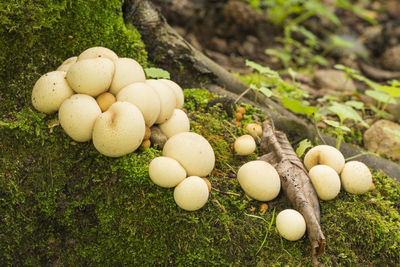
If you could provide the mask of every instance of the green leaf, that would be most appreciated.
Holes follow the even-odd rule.
[[[343,131],[348,132],[349,132],[352,130],[346,126],[340,124],[339,122],[331,120],[323,120],[325,123],[335,128],[340,129]]]
[[[248,60],[246,60],[246,66],[248,66],[252,68],[262,74],[267,74],[271,76],[279,76],[279,74],[275,71],[274,71],[268,67],[265,67],[255,62]]]
[[[149,68],[145,68],[144,70],[147,78],[154,78],[159,79],[163,78],[166,79],[170,79],[170,73],[167,71],[160,68],[151,67]]]
[[[293,112],[300,114],[303,114],[309,117],[315,115],[317,111],[317,108],[312,106],[306,106],[302,104],[299,100],[292,100],[286,97],[283,97],[281,100],[283,105],[288,109],[292,111]]]
[[[364,92],[366,93],[365,94],[373,98],[378,101],[383,103],[396,104],[396,101],[385,92],[384,91],[372,90],[368,90]]]
[[[316,0],[312,1],[305,1],[305,6],[307,10],[315,12],[317,14],[322,16],[334,23],[334,24],[339,25],[341,24],[339,18],[333,13],[327,10],[325,6],[319,1],[314,1]]]
[[[296,153],[299,158],[300,158],[308,148],[312,147],[312,146],[311,142],[307,139],[305,139],[300,142],[298,148],[297,146]]]
[[[259,91],[265,95],[265,96],[270,97],[273,95],[273,92],[269,89],[265,87],[263,87],[263,86],[259,88]]]
[[[284,64],[287,64],[292,59],[292,55],[285,52],[274,49],[266,49],[265,52],[268,55],[274,56],[279,58]]]
[[[357,109],[360,110],[364,109],[364,103],[360,101],[351,100],[346,102],[345,103],[345,104]]]
[[[356,122],[363,121],[361,117],[352,107],[341,103],[333,102],[333,105],[329,107],[328,106],[328,110],[332,112],[337,115],[340,119],[342,121],[346,119],[350,119]]]

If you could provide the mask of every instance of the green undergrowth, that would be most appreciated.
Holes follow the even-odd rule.
[[[233,155],[231,147],[235,137],[245,133],[243,129],[232,125],[232,118],[221,105],[207,106],[208,101],[216,97],[203,89],[186,89],[185,94],[185,107],[191,120],[191,129],[207,138],[215,151],[216,166],[209,178],[214,188],[207,204],[200,211],[188,212],[178,208],[173,199],[173,190],[159,187],[152,183],[148,176],[148,164],[155,157],[161,155],[161,151],[156,147],[141,149],[120,158],[108,158],[98,153],[90,142],[82,143],[73,142],[63,131],[60,126],[54,126],[55,115],[43,115],[32,110],[29,105],[14,114],[10,120],[3,120],[0,124],[0,262],[6,266],[70,265],[87,266],[166,266],[311,266],[310,242],[306,236],[294,243],[281,239],[276,232],[274,223],[264,245],[258,253],[268,227],[264,221],[245,214],[261,216],[267,221],[271,221],[273,213],[292,207],[282,192],[275,200],[267,203],[269,208],[264,214],[260,210],[261,202],[247,199],[235,178],[235,173],[243,163],[256,159],[258,151],[246,157]],[[319,259],[328,266],[341,265],[394,265],[399,262],[400,228],[399,204],[400,200],[400,186],[390,178],[374,172],[376,190],[361,196],[351,195],[343,192],[334,200],[321,202],[321,224],[327,240],[326,253]],[[246,105],[246,119],[266,117],[258,110]]]

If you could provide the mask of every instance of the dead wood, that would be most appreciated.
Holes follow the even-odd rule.
[[[303,216],[306,222],[308,235],[311,242],[312,254],[312,259],[315,266],[320,265],[317,258],[324,252],[325,244],[325,238],[322,232],[320,224],[320,208],[318,198],[305,168],[300,160],[297,156],[287,138],[284,132],[275,131],[266,119],[263,123],[263,133],[260,146],[262,150],[267,153],[259,158],[274,165],[280,177],[283,191],[293,205]]]

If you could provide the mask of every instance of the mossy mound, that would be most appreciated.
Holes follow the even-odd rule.
[[[257,157],[257,152],[245,158],[233,155],[231,148],[234,137],[244,133],[243,128],[238,128],[231,123],[232,119],[219,104],[207,108],[208,99],[215,97],[205,90],[187,89],[184,94],[187,100],[185,106],[191,119],[191,129],[207,138],[215,150],[217,164],[209,179],[215,189],[205,207],[195,212],[186,212],[177,207],[173,199],[173,190],[158,187],[152,183],[148,176],[148,165],[151,159],[161,154],[158,148],[142,149],[118,159],[104,157],[96,151],[91,143],[74,143],[62,130],[60,126],[54,126],[52,118],[26,108],[17,114],[16,120],[1,123],[1,143],[0,210],[1,216],[0,239],[0,261],[8,265],[67,265],[110,266],[119,265],[140,266],[169,265],[188,266],[197,265],[233,265],[252,266],[311,265],[309,240],[305,237],[295,243],[281,239],[275,230],[274,221],[269,231],[268,224],[279,211],[291,207],[284,195],[280,194],[277,199],[268,203],[269,208],[264,214],[260,210],[261,202],[249,201],[241,190],[234,173],[242,164]],[[322,215],[322,227],[327,239],[327,251],[320,259],[328,265],[340,264],[349,265],[393,265],[399,262],[400,226],[399,204],[400,186],[392,180],[379,174],[373,174],[377,189],[359,197],[342,192],[335,200],[321,203]],[[264,118],[256,109],[248,106],[245,119]],[[260,250],[266,232],[268,237]],[[261,218],[255,218],[247,215],[255,215]]]

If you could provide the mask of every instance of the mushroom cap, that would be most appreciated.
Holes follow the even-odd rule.
[[[302,215],[297,211],[293,209],[285,209],[278,214],[276,218],[276,226],[279,234],[286,239],[290,241],[294,241],[298,240],[305,234],[306,228],[306,224],[304,219]]]
[[[81,60],[93,58],[101,58],[99,57],[107,58],[113,61],[117,59],[119,59],[118,58],[117,54],[113,51],[107,48],[97,46],[99,47],[92,47],[87,49],[80,54],[77,60],[79,61]]]
[[[234,143],[234,149],[237,155],[248,155],[252,154],[255,150],[256,148],[256,144],[254,138],[250,135],[246,135],[243,135],[237,138]]]
[[[116,99],[114,95],[108,92],[105,92],[97,96],[96,100],[102,112],[105,112],[112,104],[116,102]]]
[[[95,122],[97,118],[101,113],[100,107],[98,105],[96,101],[93,97],[83,94],[75,94],[63,102],[60,107],[58,115],[60,123],[65,132],[74,140],[78,142],[84,142],[89,141],[92,137],[92,133]]]
[[[68,83],[74,91],[78,93],[85,94],[95,97],[104,92],[109,88],[113,77],[114,71],[114,64],[109,58],[96,58],[80,60],[73,64],[69,69],[66,76]]]
[[[211,173],[214,167],[215,163],[215,157],[214,152],[211,146],[207,140],[199,134],[191,132],[183,132],[175,135],[168,139],[163,148],[163,156],[171,157],[178,161],[184,168],[189,176],[197,176],[204,177]]]
[[[281,185],[279,176],[277,172],[274,167],[270,164],[264,161],[258,160],[254,160],[246,163],[239,168],[237,175],[238,180],[242,188],[247,195],[252,198],[261,201],[269,201],[277,197],[280,191]]]
[[[368,167],[363,163],[359,161],[348,161],[345,165],[342,171],[341,176],[341,182],[343,187],[347,192],[355,194],[362,194],[368,191],[372,184],[372,176],[370,171]]]
[[[205,205],[207,201],[209,196],[209,192],[208,187],[205,181],[201,178],[197,176],[190,176],[177,185],[174,190],[174,198],[177,205],[181,208],[188,211],[193,211],[197,210],[201,208]]]
[[[57,69],[57,71],[63,71],[67,72],[69,70],[70,66],[76,62],[78,57],[74,56],[72,57],[71,57],[65,60]]]
[[[188,118],[186,114],[183,110],[179,109],[174,109],[172,116],[165,122],[159,125],[159,127],[165,135],[169,138],[178,133],[185,132],[189,132],[190,130],[190,123]]]
[[[101,153],[110,157],[118,157],[132,152],[138,148],[141,144],[145,133],[145,125],[143,116],[139,109],[134,105],[130,103],[117,101],[105,112],[100,115],[95,122],[92,137],[95,148]]]
[[[175,94],[171,88],[164,83],[159,80],[151,79],[149,79],[145,81],[147,85],[151,86],[158,95],[160,100],[160,113],[156,121],[156,123],[160,124],[163,123],[169,119],[172,115],[176,105],[176,99]]]
[[[262,128],[259,124],[253,123],[248,123],[250,124],[246,124],[244,128],[249,134],[255,138],[257,137],[261,137],[262,133]]]
[[[304,163],[307,169],[309,170],[314,166],[319,164],[323,165],[327,165],[332,167],[339,175],[344,166],[345,160],[343,154],[339,150],[334,147],[327,145],[318,145],[309,150],[306,154],[304,158]]]
[[[167,188],[175,187],[182,181],[186,178],[186,172],[184,168],[175,160],[171,158],[160,156],[162,157],[157,157],[152,160],[149,165],[149,175],[152,181],[159,186]]]
[[[117,95],[117,101],[126,101],[136,105],[141,111],[143,115],[146,125],[150,127],[154,124],[158,117],[160,112],[160,100],[159,96],[152,87],[142,82],[137,82],[130,84],[120,90]]]
[[[49,114],[57,111],[65,100],[75,93],[74,92],[65,80],[66,72],[62,71],[52,71],[41,76],[36,82],[33,88],[31,98],[33,106],[39,111],[45,113]]]
[[[115,72],[110,88],[110,92],[117,95],[120,90],[126,86],[133,83],[138,82],[145,82],[146,78],[145,79],[145,74],[143,69],[139,63],[133,59],[129,58],[119,58],[114,61],[115,67]]]
[[[160,79],[160,81],[166,84],[171,88],[172,88],[175,94],[176,100],[176,106],[174,106],[178,109],[182,109],[184,104],[184,96],[182,88],[176,83],[174,81],[167,79]]]
[[[339,176],[335,170],[329,166],[325,165],[316,165],[309,170],[309,176],[313,185],[318,196],[322,200],[330,200],[334,198],[339,194],[340,190],[341,184]]]

